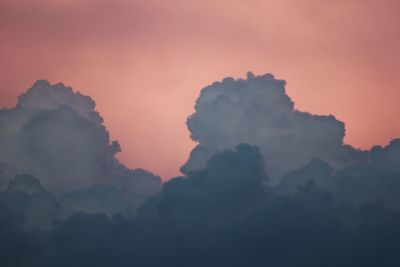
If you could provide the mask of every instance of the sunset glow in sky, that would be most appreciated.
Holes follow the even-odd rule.
[[[400,2],[395,0],[343,0],[331,1],[309,0],[200,0],[169,0],[113,0],[1,0],[0,5],[0,107],[13,107],[17,97],[39,79],[45,79],[53,83],[61,82],[93,98],[113,139],[120,141],[123,150],[118,157],[128,166],[148,169],[166,178],[179,174],[179,168],[185,161],[194,144],[190,139],[185,120],[193,111],[193,106],[202,87],[228,76],[244,78],[248,70],[256,74],[273,73],[277,78],[287,80],[287,92],[294,102],[297,109],[317,114],[332,114],[346,123],[346,142],[358,148],[368,148],[376,144],[385,144],[393,138],[400,136],[399,114],[400,82],[400,20],[398,16]]]

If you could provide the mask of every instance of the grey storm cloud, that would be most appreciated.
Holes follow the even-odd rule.
[[[36,82],[28,91],[19,97],[15,108],[0,110],[0,189],[5,190],[16,174],[31,174],[39,180],[42,186],[57,198],[68,192],[68,197],[61,198],[69,202],[68,209],[75,210],[71,206],[76,205],[75,209],[82,205],[77,199],[95,204],[95,195],[105,194],[105,198],[113,194],[106,190],[99,190],[89,189],[98,184],[114,188],[129,202],[128,206],[131,211],[135,210],[144,199],[159,192],[161,182],[160,178],[147,171],[140,169],[132,170],[126,167],[115,158],[115,154],[121,150],[118,142],[110,140],[109,134],[103,123],[103,119],[95,109],[95,103],[89,96],[85,96],[62,84],[52,85],[46,81],[41,80]],[[86,194],[91,196],[87,198],[82,197]],[[77,191],[81,193],[70,193]]]
[[[335,167],[340,168],[351,165],[365,163],[369,155],[365,152],[356,150],[343,142],[345,134],[345,126],[343,122],[339,121],[332,115],[326,116],[314,115],[296,110],[293,102],[285,92],[285,81],[276,79],[270,74],[259,76],[248,73],[247,79],[240,79],[226,78],[221,82],[216,82],[202,89],[201,93],[196,102],[195,111],[187,120],[187,125],[192,139],[199,143],[191,152],[189,159],[182,168],[183,173],[202,168],[214,152],[228,148],[232,148],[241,143],[245,143],[258,146],[266,162],[268,174],[275,180],[288,172],[301,167],[314,158],[324,159]]]

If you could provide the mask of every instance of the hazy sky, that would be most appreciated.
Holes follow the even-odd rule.
[[[190,141],[185,118],[193,112],[193,105],[201,88],[226,76],[243,77],[249,69],[256,74],[271,73],[288,82],[287,91],[294,101],[296,108],[318,114],[332,114],[346,123],[346,142],[357,147],[368,148],[374,144],[385,144],[392,138],[400,135],[399,113],[400,77],[397,72],[400,67],[400,21],[398,14],[400,3],[395,0],[340,0],[332,1],[310,0],[250,0],[246,1],[230,0],[171,0],[167,1],[145,0],[140,1],[128,0],[0,0],[0,107],[15,106],[16,97],[32,85],[36,79],[46,79],[53,83],[62,82],[85,94],[93,97],[113,138],[119,140],[123,149],[120,159],[129,166],[146,168],[166,178],[178,174],[178,169],[185,161],[194,143]]]

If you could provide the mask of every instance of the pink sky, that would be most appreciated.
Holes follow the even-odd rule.
[[[346,142],[357,147],[368,148],[375,144],[384,144],[400,134],[399,114],[400,84],[400,20],[398,14],[400,2],[393,0],[343,0],[331,1],[309,0],[220,0],[189,1],[185,0],[158,1],[154,0],[129,1],[125,0],[1,0],[0,5],[0,107],[12,107],[17,97],[38,79],[46,79],[53,83],[61,82],[94,98],[113,139],[119,140],[124,151],[118,157],[129,166],[148,169],[166,178],[178,174],[178,169],[185,161],[194,143],[190,141],[185,123],[186,117],[193,112],[193,106],[201,88],[226,76],[243,77],[250,70],[257,74],[272,73],[288,82],[287,91],[298,109],[317,114],[332,114],[346,123]]]

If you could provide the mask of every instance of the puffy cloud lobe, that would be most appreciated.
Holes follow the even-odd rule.
[[[140,168],[133,170],[128,169],[121,165],[120,165],[115,172],[115,176],[117,180],[117,185],[123,196],[128,202],[129,208],[131,212],[135,211],[142,203],[146,199],[159,193],[161,186],[160,177],[156,176],[150,172]]]
[[[246,143],[258,146],[261,150],[267,164],[268,173],[275,179],[280,177],[288,172],[301,167],[314,157],[326,160],[335,167],[342,167],[354,164],[365,162],[368,156],[366,152],[358,151],[343,143],[345,132],[344,124],[331,116],[320,116],[294,110],[294,104],[285,92],[285,81],[276,79],[270,73],[259,77],[249,73],[246,80],[240,79],[225,78],[222,82],[216,82],[204,88],[196,102],[195,111],[188,119],[187,124],[193,140],[199,143],[191,153],[188,162],[181,168],[184,173],[204,167],[206,162],[214,152],[224,149],[234,147],[240,143]]]
[[[59,198],[65,193],[73,191],[88,190],[97,184],[101,184],[119,190],[123,197],[128,203],[130,213],[134,211],[144,199],[158,193],[160,189],[160,178],[144,170],[131,170],[124,166],[115,158],[115,154],[121,150],[117,141],[111,141],[100,114],[95,111],[95,102],[89,97],[76,92],[62,84],[51,85],[46,81],[38,81],[24,94],[19,97],[16,107],[8,110],[0,110],[0,188],[5,189],[9,181],[17,174],[30,173],[39,179],[44,188]],[[105,203],[98,202],[98,208]]]
[[[68,107],[62,107],[56,110],[48,110],[39,112],[28,122],[24,124],[21,133],[21,141],[24,151],[22,156],[26,158],[26,162],[25,166],[20,166],[27,172],[32,173],[42,179],[44,185],[52,191],[59,193],[75,190],[87,187],[97,182],[106,183],[112,174],[113,169],[116,164],[111,147],[108,142],[108,134],[101,128],[92,124],[80,116]]]
[[[400,172],[384,174],[376,171],[369,167],[367,168],[351,168],[338,172],[334,177],[333,187],[330,189],[333,193],[338,201],[339,202],[349,206],[361,206],[373,202],[379,203],[386,209],[394,211],[400,211]]]
[[[95,102],[89,96],[85,96],[78,92],[75,93],[71,87],[66,87],[61,83],[51,86],[50,83],[44,80],[38,80],[30,90],[20,96],[19,95],[17,107],[22,109],[32,111],[39,110],[53,110],[63,106],[67,106],[86,119],[97,125],[100,125],[104,122],[99,113],[95,111]]]
[[[267,180],[264,170],[264,162],[257,147],[252,147],[241,143],[235,150],[226,150],[216,154],[208,161],[206,169],[192,172],[188,177],[179,177],[169,181],[164,184],[160,209],[163,215],[170,217],[170,214],[180,213],[179,217],[184,216],[190,217],[195,216],[196,220],[207,219],[209,215],[205,214],[199,215],[193,212],[194,207],[201,212],[209,212],[222,215],[233,212],[247,207],[261,196],[263,189],[262,183]]]
[[[382,204],[384,208],[399,212],[400,208],[400,171],[394,172],[389,167],[386,171],[378,170],[371,165],[361,167],[357,166],[353,166],[334,173],[332,167],[324,161],[318,159],[314,159],[309,163],[300,169],[290,172],[281,179],[274,189],[278,193],[284,195],[289,195],[299,191],[319,191],[330,192],[337,203],[340,205],[356,208],[374,202]]]
[[[6,190],[5,189],[5,194],[9,195],[18,192],[23,192],[29,195],[31,195],[44,192],[45,190],[39,180],[31,175],[28,175],[24,174],[26,175],[18,175],[13,179],[10,181],[8,186]]]
[[[137,207],[143,200],[143,195],[136,196],[134,203],[134,207],[131,206],[131,199],[125,198],[118,188],[102,185],[96,185],[89,188],[68,192],[62,195],[61,199],[56,199],[51,193],[45,189],[37,178],[31,175],[18,175],[10,181],[6,190],[0,193],[0,219],[12,217],[20,218],[21,226],[26,230],[35,229],[49,230],[59,221],[66,220],[75,213],[98,214],[103,214],[111,218],[117,214],[123,215],[127,217],[131,216]]]

